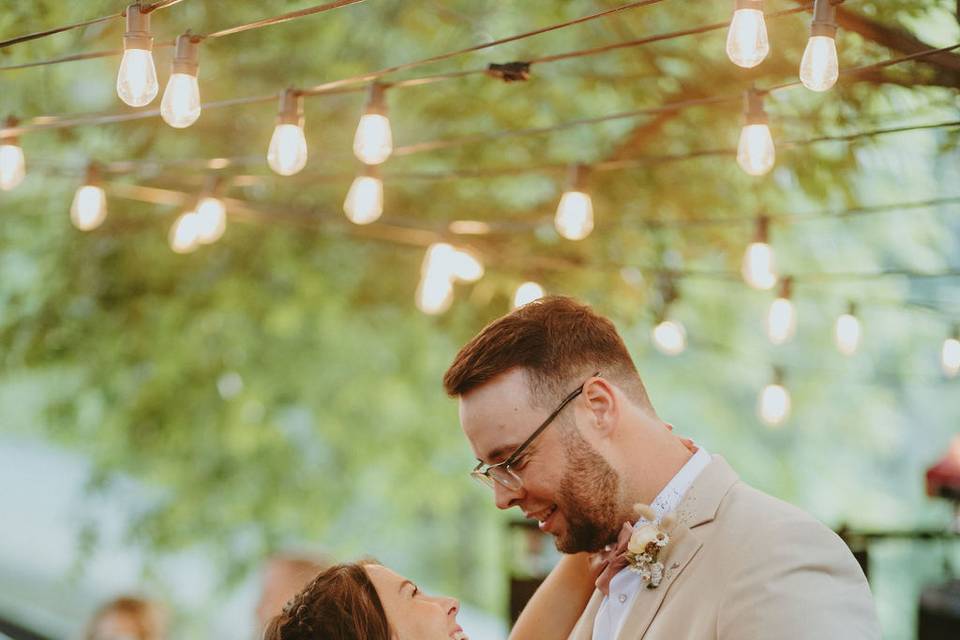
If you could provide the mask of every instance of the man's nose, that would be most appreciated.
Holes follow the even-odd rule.
[[[523,488],[516,490],[510,489],[498,482],[494,482],[494,487],[495,501],[496,505],[499,509],[504,510],[517,505],[524,492]]]

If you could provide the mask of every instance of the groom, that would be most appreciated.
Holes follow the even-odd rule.
[[[672,427],[658,417],[629,353],[612,323],[571,298],[551,297],[526,305],[491,323],[462,348],[443,379],[447,393],[460,399],[460,422],[479,462],[472,474],[492,487],[498,509],[517,507],[554,537],[558,549],[566,554],[612,550],[608,566],[570,638],[574,640],[769,640],[872,640],[881,638],[866,579],[847,547],[835,534],[803,511],[747,486],[723,459],[672,433]],[[626,569],[619,557],[629,546],[635,570]],[[623,523],[634,524],[645,548],[629,542],[632,530]],[[635,504],[650,505],[636,512]]]

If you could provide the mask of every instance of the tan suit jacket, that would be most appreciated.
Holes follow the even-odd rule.
[[[743,483],[722,457],[715,456],[689,489],[677,511],[681,522],[672,534],[664,562],[668,574],[657,589],[641,588],[625,617],[618,640],[879,640],[880,634],[872,598],[864,575],[845,543],[838,536],[803,511],[756,490]],[[570,640],[592,640],[594,620],[604,596],[597,590],[570,636]]]

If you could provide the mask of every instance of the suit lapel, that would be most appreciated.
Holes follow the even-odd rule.
[[[677,512],[679,523],[674,530],[665,563],[668,573],[657,589],[642,588],[635,598],[616,640],[633,640],[641,638],[648,629],[672,585],[703,545],[694,530],[698,527],[713,520],[725,495],[739,478],[722,457],[715,455],[709,465],[701,472],[685,495]],[[603,600],[603,594],[596,590],[568,640],[592,640],[595,619]]]
[[[689,488],[675,514],[679,522],[671,534],[671,541],[664,564],[668,574],[658,587],[653,589],[640,588],[622,625],[617,640],[635,640],[643,637],[656,615],[673,584],[700,549],[703,543],[696,533],[696,528],[713,520],[718,512],[722,499],[739,478],[722,457],[714,455],[711,463],[704,469]],[[574,640],[590,640],[587,636]]]
[[[676,513],[678,519],[692,529],[711,521],[715,518],[722,500],[729,490],[739,479],[738,475],[720,455],[714,455],[711,462],[694,481],[690,488],[685,495]]]
[[[641,587],[634,599],[631,608],[623,622],[617,640],[633,640],[643,637],[673,584],[702,546],[701,540],[685,525],[678,525],[671,534],[671,538],[664,561],[666,572],[664,578],[658,587],[651,589]]]

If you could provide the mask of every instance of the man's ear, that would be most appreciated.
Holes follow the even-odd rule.
[[[583,389],[584,400],[590,412],[592,426],[603,435],[610,435],[618,423],[620,407],[615,387],[608,381],[600,377],[593,377],[586,382]]]

